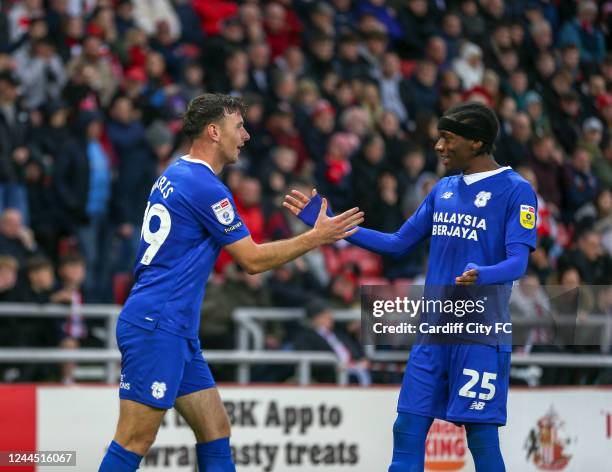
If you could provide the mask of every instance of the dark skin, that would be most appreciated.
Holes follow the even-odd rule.
[[[477,154],[479,150],[484,144],[480,141],[467,139],[449,131],[441,130],[437,141],[435,145],[435,149],[441,159],[444,166],[451,172],[462,172],[464,175],[495,170],[500,167],[491,154]],[[455,279],[457,285],[470,286],[476,283],[478,276],[478,271],[474,269],[466,271]]]
[[[481,141],[467,139],[449,131],[441,130],[437,141],[435,145],[435,149],[447,170],[451,172],[461,172],[465,175],[495,170],[501,168],[490,153],[478,154],[479,149],[484,145]],[[292,190],[290,195],[286,195],[283,205],[297,216],[310,200],[307,196],[296,190]],[[476,284],[479,272],[475,269],[466,271],[455,279],[457,285],[470,286]],[[316,195],[316,189],[312,190],[312,197]]]

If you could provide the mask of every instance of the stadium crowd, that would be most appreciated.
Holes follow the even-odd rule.
[[[445,109],[466,100],[479,100],[495,108],[502,126],[495,154],[498,164],[511,166],[531,182],[538,193],[538,244],[514,307],[529,318],[544,304],[543,285],[551,283],[573,288],[583,285],[609,285],[612,281],[612,55],[607,54],[611,42],[612,2],[541,0],[242,0],[6,0],[0,6],[0,301],[67,303],[72,314],[60,323],[0,318],[1,346],[99,346],[105,342],[79,314],[79,305],[91,302],[123,302],[126,296],[148,194],[157,175],[176,158],[187,153],[189,144],[181,132],[181,117],[189,101],[205,91],[241,95],[248,105],[245,125],[250,134],[239,163],[226,171],[223,177],[255,242],[285,238],[306,229],[280,205],[285,194],[292,187],[308,194],[314,186],[338,211],[357,205],[366,211],[366,227],[395,232],[443,174],[434,150],[437,119]],[[308,307],[308,325],[296,329],[270,326],[267,347],[330,350],[355,367],[359,383],[370,383],[356,325],[336,335],[326,306],[341,308],[359,305],[359,284],[422,282],[427,253],[425,245],[402,260],[382,258],[344,243],[312,252],[266,275],[248,275],[222,253],[202,307],[202,338],[205,348],[232,348],[234,340],[231,311],[238,306]],[[584,296],[580,316],[612,316],[611,291],[602,290],[599,296]],[[47,379],[49,371],[7,369],[4,381]],[[62,367],[61,379],[70,382],[73,365]]]

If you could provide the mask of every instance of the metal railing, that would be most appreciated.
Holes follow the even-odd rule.
[[[104,318],[107,332],[106,339],[106,349],[97,349],[85,348],[74,350],[55,348],[44,349],[32,348],[0,349],[0,363],[59,363],[72,361],[77,362],[103,362],[106,368],[105,379],[109,382],[116,382],[119,377],[119,368],[120,354],[116,347],[115,329],[121,307],[117,305],[95,305],[82,305],[80,312],[84,318]],[[244,350],[231,351],[219,350],[210,350],[206,352],[206,360],[212,364],[224,364],[237,365],[237,381],[242,384],[249,383],[251,366],[268,364],[277,365],[294,365],[297,369],[297,380],[300,385],[308,385],[311,381],[312,365],[327,365],[335,367],[337,372],[337,384],[342,385],[348,384],[348,373],[338,363],[337,357],[331,353],[305,351],[301,352],[269,351],[256,352]],[[66,305],[50,304],[0,303],[0,317],[37,318],[59,318],[70,315],[70,307]]]
[[[337,357],[331,353],[309,351],[299,352],[263,351],[259,352],[245,351],[211,350],[206,353],[206,360],[213,364],[230,364],[238,366],[238,383],[247,384],[250,380],[250,366],[254,364],[293,365],[297,366],[297,379],[299,385],[307,385],[311,383],[311,371],[313,365],[329,365],[337,368],[337,384],[342,385],[348,384],[348,375],[347,371],[339,367]],[[104,362],[108,365],[112,364],[116,366],[122,357],[117,349],[87,349],[69,350],[53,348],[47,349],[21,348],[23,349],[0,349],[0,363],[59,363],[72,361],[77,362]],[[106,381],[110,383],[117,382],[118,378],[115,370],[107,370]]]
[[[232,317],[238,326],[236,334],[236,344],[241,351],[252,349],[256,351],[264,349],[265,332],[262,322],[294,321],[305,319],[305,310],[301,308],[243,308],[235,309]],[[535,364],[545,367],[561,366],[576,367],[612,367],[612,355],[566,354],[512,354],[512,365],[530,365]],[[365,354],[369,360],[379,362],[406,362],[411,351],[402,351],[398,350],[384,351],[378,350],[372,345],[365,345]],[[612,325],[612,317],[592,317],[580,322],[582,326],[600,327],[602,340],[607,337]],[[359,310],[333,310],[334,320],[339,322],[360,320],[361,314]],[[546,327],[550,325],[550,321],[534,319],[519,318],[512,321],[513,325],[523,327]],[[569,317],[555,319],[556,326],[576,326],[576,319]]]
[[[59,318],[68,316],[71,312],[70,305],[52,304],[4,303],[0,303],[0,317],[27,318]],[[80,306],[80,314],[85,318],[98,319],[102,318],[105,319],[106,336],[105,345],[109,351],[117,347],[116,342],[115,331],[118,317],[121,310],[121,306],[108,304],[85,304]],[[115,379],[119,377],[118,365],[115,360],[105,359],[97,359],[98,362],[106,362],[106,377]],[[65,352],[68,350],[60,349],[52,349],[48,351]]]
[[[261,322],[284,322],[304,319],[304,309],[266,308],[245,308],[234,310],[233,318],[237,325],[236,337],[238,349],[230,351],[222,350],[206,350],[206,360],[212,364],[228,364],[237,366],[237,381],[242,384],[249,383],[252,365],[293,365],[297,367],[297,379],[300,386],[310,383],[313,365],[327,365],[336,367],[338,384],[345,385],[348,381],[348,372],[339,365],[337,357],[332,353],[307,351],[297,352],[264,350],[265,332]],[[70,350],[57,348],[51,349],[24,348],[10,349],[0,349],[0,364],[15,363],[60,363],[70,361],[92,363],[104,363],[106,368],[105,377],[110,383],[118,380],[120,354],[116,347],[114,332],[121,307],[114,305],[83,305],[80,310],[84,318],[104,318],[107,332],[105,349],[86,349]],[[525,365],[583,367],[612,367],[612,355],[566,354],[522,354],[516,353],[512,355],[512,365]],[[0,303],[0,317],[55,318],[66,316],[70,313],[70,307],[65,305],[47,305],[12,303]],[[366,346],[366,356],[373,362],[406,362],[410,351],[386,351],[376,350],[375,346]],[[339,322],[360,320],[360,310],[333,310],[334,319]],[[611,317],[589,318],[582,324],[602,328],[602,335],[610,330]],[[514,321],[518,326],[546,326],[544,322],[523,319]],[[572,324],[576,320],[557,320],[559,324]]]

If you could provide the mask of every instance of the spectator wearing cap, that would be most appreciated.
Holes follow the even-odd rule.
[[[560,106],[560,113],[552,115],[552,128],[556,138],[566,154],[572,154],[581,133],[580,123],[581,119],[581,115],[580,102],[578,94],[572,90],[561,95]]]
[[[28,143],[30,124],[29,114],[22,106],[19,96],[19,81],[16,75],[10,71],[0,72],[0,210],[9,207],[17,208],[23,216],[25,221],[29,221],[26,188],[24,184],[24,173],[25,167],[30,158],[30,149]]]
[[[582,128],[582,133],[577,143],[577,146],[581,147],[588,151],[591,163],[592,163],[603,158],[601,147],[603,140],[603,123],[596,117],[589,117],[584,122]]]
[[[337,356],[340,367],[346,369],[360,385],[366,386],[371,383],[371,377],[361,347],[345,334],[336,330],[332,312],[325,303],[319,300],[314,300],[306,305],[306,325],[293,336],[292,344],[295,351],[313,351],[332,352]],[[315,381],[321,383],[335,383],[337,376],[337,368],[332,366],[313,367],[312,375]]]
[[[565,195],[565,210],[567,213],[566,220],[570,221],[572,219],[577,222],[584,217],[585,210],[588,214],[593,212],[593,203],[597,194],[598,188],[598,181],[591,168],[591,159],[588,149],[581,147],[576,147],[572,155],[570,163],[565,165],[565,183],[564,187]],[[588,205],[590,208],[584,208]]]
[[[582,63],[587,66],[593,66],[603,61],[606,53],[604,35],[595,21],[597,17],[598,10],[596,2],[589,0],[584,0],[579,3],[577,9],[577,16],[563,25],[560,34],[560,45],[573,44],[577,45],[580,50],[580,58]]]
[[[552,133],[552,130],[549,118],[544,109],[542,97],[538,93],[532,90],[526,94],[525,99],[526,112],[531,120],[532,132],[533,135],[540,136]]]
[[[523,112],[519,112],[514,115],[511,121],[511,133],[500,138],[495,154],[496,160],[499,164],[510,166],[515,169],[519,166],[525,163],[529,154],[529,146],[532,133],[531,121],[529,115]]]

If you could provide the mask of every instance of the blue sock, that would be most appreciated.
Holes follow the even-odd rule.
[[[434,418],[407,413],[399,413],[393,427],[394,439],[393,457],[388,472],[422,472],[424,469],[425,453],[425,443],[428,432]]]
[[[216,440],[204,443],[196,443],[196,449],[199,472],[235,472],[236,469],[232,459],[229,438],[221,438]]]
[[[99,468],[99,472],[133,472],[137,470],[143,457],[125,449],[119,444],[113,440],[110,444]]]
[[[465,425],[467,434],[468,446],[472,454],[475,464],[476,472],[505,472],[505,467],[499,444],[498,430],[498,426],[493,424],[467,424]]]

